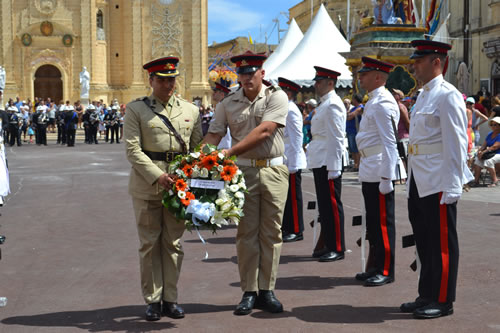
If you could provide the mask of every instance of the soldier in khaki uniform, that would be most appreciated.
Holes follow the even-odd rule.
[[[170,189],[173,181],[167,169],[170,161],[177,155],[195,147],[202,140],[202,134],[198,108],[174,95],[176,78],[178,74],[177,66],[179,59],[174,57],[167,57],[152,61],[142,66],[150,73],[150,82],[153,92],[151,96],[138,99],[128,104],[125,118],[124,129],[127,157],[132,166],[129,184],[129,192],[132,197],[140,243],[139,253],[140,257],[141,283],[143,295],[147,304],[146,317],[148,321],[159,320],[163,309],[163,314],[173,318],[184,318],[184,311],[177,303],[177,283],[180,272],[183,256],[180,239],[185,229],[184,223],[178,221],[162,204],[162,194],[165,189]]]
[[[266,56],[249,52],[230,58],[236,65],[242,88],[229,95],[218,104],[215,118],[204,141],[217,146],[229,126],[233,146],[225,151],[226,155],[234,155],[238,157],[237,163],[245,175],[248,192],[245,198],[244,216],[238,226],[236,241],[241,287],[244,293],[241,301],[235,311],[236,316],[250,314],[254,306],[273,313],[283,312],[283,306],[274,295],[274,291],[282,243],[281,228],[282,218],[288,187],[288,168],[283,164],[284,146],[283,134],[288,110],[288,97],[279,87],[265,87],[262,83],[265,71],[261,68]]]

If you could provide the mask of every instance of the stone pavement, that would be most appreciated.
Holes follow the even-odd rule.
[[[360,234],[360,227],[351,227],[352,216],[360,213],[360,188],[354,173],[345,173],[342,195],[346,214],[346,243],[349,250],[344,261],[333,263],[320,263],[312,259],[313,229],[307,224],[304,241],[283,245],[276,294],[284,304],[285,313],[274,315],[257,310],[248,316],[236,317],[232,312],[241,295],[236,262],[235,227],[228,227],[213,235],[206,231],[201,232],[209,245],[204,246],[195,233],[186,232],[183,242],[185,257],[179,284],[179,301],[186,311],[186,318],[179,320],[167,318],[151,323],[143,321],[144,304],[140,292],[137,249],[138,241],[130,198],[127,192],[129,165],[125,157],[124,144],[83,145],[80,137],[75,148],[57,146],[52,140],[47,147],[27,146],[7,148],[11,177],[11,194],[0,211],[0,233],[7,236],[6,243],[1,246],[3,257],[0,261],[0,295],[8,298],[8,306],[0,308],[0,332],[155,332],[165,330],[188,332],[402,332],[500,332],[500,271],[499,266],[500,246],[500,189],[474,188],[460,201],[458,227],[461,252],[455,315],[434,320],[420,321],[399,312],[399,304],[416,298],[417,276],[408,267],[414,258],[414,248],[401,249],[401,236],[412,232],[408,221],[404,185],[397,186],[396,207],[397,231],[396,281],[392,284],[376,288],[365,288],[352,277],[361,269],[360,248],[354,243]],[[303,179],[304,201],[314,200],[314,187],[311,173],[305,173]],[[305,221],[311,221],[315,214],[311,211],[305,211]],[[206,250],[209,255],[208,260],[202,261]]]

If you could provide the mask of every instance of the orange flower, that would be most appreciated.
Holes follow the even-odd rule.
[[[192,166],[190,164],[186,164],[182,169],[185,174],[187,177],[191,177],[191,176],[193,172]]]
[[[235,165],[234,161],[230,159],[225,159],[223,163],[224,166],[231,166]]]
[[[213,167],[218,165],[217,160],[217,156],[212,155],[208,155],[202,159],[202,163],[203,167],[209,170],[211,170]]]
[[[182,179],[178,179],[176,182],[175,186],[176,186],[177,191],[185,191],[187,187],[187,186],[186,182]]]
[[[226,181],[231,181],[237,170],[236,167],[232,166],[225,166],[221,174],[221,178]]]
[[[195,198],[194,194],[190,192],[186,192],[186,196],[185,199],[180,199],[181,201],[184,206],[188,206],[189,205],[191,200],[195,199]]]

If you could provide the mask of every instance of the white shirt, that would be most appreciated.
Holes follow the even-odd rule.
[[[340,171],[342,168],[342,155],[345,148],[344,143],[346,119],[346,112],[345,107],[340,97],[336,94],[335,90],[333,90],[321,97],[321,103],[316,109],[316,114],[312,117],[311,126],[312,140],[309,144],[307,151],[307,162],[308,168],[320,168],[325,165],[328,171]]]
[[[288,102],[289,109],[286,120],[286,125],[284,130],[285,162],[289,170],[295,171],[306,168],[307,166],[306,156],[302,147],[303,141],[303,118],[298,106],[292,101]]]
[[[356,139],[358,149],[364,149],[375,146],[381,146],[381,153],[365,157],[361,157],[359,169],[359,180],[363,182],[379,182],[382,177],[394,180],[398,178],[396,172],[398,157],[396,138],[391,116],[396,127],[400,117],[399,107],[391,93],[383,86],[368,93],[370,99],[365,106]]]
[[[410,121],[410,128],[409,143],[422,145],[437,144],[442,144],[442,153],[426,155],[409,155],[408,168],[409,177],[413,177],[420,197],[423,197],[440,192],[462,193],[463,184],[473,179],[472,175],[467,166],[467,118],[465,105],[462,95],[454,86],[447,82],[439,75],[424,86],[417,99]],[[410,182],[406,182],[408,187]]]

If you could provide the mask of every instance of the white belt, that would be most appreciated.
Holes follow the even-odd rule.
[[[271,159],[256,159],[238,158],[236,164],[241,166],[260,167],[270,167],[274,166],[283,165],[283,158],[281,155],[280,157],[276,157]]]
[[[436,144],[409,144],[408,147],[408,154],[411,155],[422,155],[437,154],[442,152],[442,146],[441,142]]]
[[[312,140],[324,141],[328,139],[327,138],[326,136],[314,135],[312,136]]]
[[[364,149],[359,149],[359,152],[361,156],[365,158],[368,157],[378,154],[382,152],[382,146],[380,145],[376,145],[374,146],[368,147]]]

